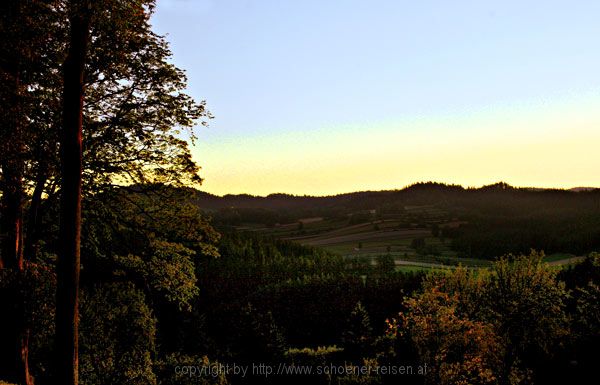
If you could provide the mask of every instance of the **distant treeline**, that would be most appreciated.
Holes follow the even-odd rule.
[[[552,202],[582,202],[593,201],[598,209],[600,205],[600,189],[577,189],[573,190],[551,189],[516,188],[502,182],[478,188],[465,188],[461,186],[432,182],[423,182],[414,184],[400,190],[367,191],[348,193],[329,196],[301,196],[286,194],[271,194],[265,197],[245,194],[218,196],[204,192],[198,191],[195,198],[196,203],[202,208],[209,211],[231,208],[261,209],[274,211],[285,210],[293,216],[298,217],[308,214],[318,214],[323,215],[349,210],[364,210],[380,208],[394,209],[401,205],[449,204],[455,207],[457,203],[466,204],[472,200],[484,202],[487,200],[498,203],[507,198],[515,203],[531,205],[526,202],[537,202],[540,207]]]
[[[442,237],[452,239],[451,247],[463,257],[494,258],[509,253],[523,253],[532,249],[543,250],[547,253],[560,252],[582,254],[600,249],[600,189],[569,190],[516,188],[503,183],[477,188],[464,188],[460,186],[435,183],[419,183],[401,190],[373,192],[360,192],[323,197],[298,196],[275,194],[264,197],[245,195],[228,195],[221,197],[199,192],[195,196],[195,203],[202,209],[210,212],[218,226],[238,226],[249,223],[257,223],[267,226],[293,222],[303,218],[318,216],[350,221],[352,215],[365,210],[376,210],[375,218],[385,218],[389,216],[405,217],[415,220],[414,214],[406,212],[406,207],[417,206],[433,206],[443,215],[433,221],[425,218],[420,225],[427,227],[440,225]],[[444,228],[442,222],[460,219],[460,227]]]

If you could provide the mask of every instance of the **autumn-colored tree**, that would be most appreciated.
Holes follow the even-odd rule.
[[[502,346],[500,340],[493,330],[492,325],[479,321],[471,320],[460,314],[457,309],[459,305],[456,297],[440,291],[436,288],[432,288],[411,298],[406,301],[407,312],[401,313],[397,320],[390,321],[388,328],[388,334],[396,334],[400,337],[408,338],[414,345],[422,363],[426,363],[429,370],[425,377],[428,384],[498,384],[498,369],[501,365],[501,359]]]

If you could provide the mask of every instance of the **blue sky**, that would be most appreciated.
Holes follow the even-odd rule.
[[[188,72],[190,94],[206,101],[215,118],[208,129],[202,129],[193,154],[203,167],[204,189],[216,193],[270,193],[327,194],[362,189],[398,188],[420,180],[437,180],[475,185],[502,180],[519,185],[548,186],[600,185],[594,170],[600,167],[600,155],[595,155],[591,143],[599,145],[600,99],[600,1],[374,1],[160,0],[152,22],[157,32],[168,35],[176,64]]]

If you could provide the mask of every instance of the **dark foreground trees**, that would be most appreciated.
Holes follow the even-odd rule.
[[[390,384],[400,383],[415,384],[550,384],[557,379],[578,378],[578,383],[594,384],[593,361],[597,354],[592,347],[600,336],[595,316],[598,312],[597,285],[600,275],[582,277],[581,289],[568,289],[581,271],[577,268],[562,272],[542,262],[541,255],[510,256],[496,262],[490,270],[460,269],[431,272],[421,284],[422,276],[390,271],[383,273],[375,266],[359,273],[349,273],[349,264],[324,255],[317,257],[319,251],[289,249],[275,241],[256,237],[225,234],[221,246],[221,257],[199,266],[200,296],[194,301],[193,312],[174,324],[181,335],[170,348],[174,352],[184,352],[187,357],[208,355],[222,362],[244,362],[268,346],[267,331],[278,330],[271,342],[275,345],[282,337],[288,347],[280,362],[302,366],[335,365],[354,367],[410,366],[416,369],[426,365],[427,373],[348,376],[321,376],[286,378],[286,383],[311,383]],[[252,327],[241,328],[235,322],[246,317],[248,302],[257,316],[246,323]],[[584,262],[585,267],[597,265],[598,257],[593,255]],[[231,383],[245,383],[242,379],[230,376]],[[266,383],[263,377],[255,378],[253,383]],[[254,324],[258,318],[264,320],[262,326]],[[251,338],[252,344],[238,343]]]
[[[43,265],[58,274],[56,325],[56,366],[33,370],[42,376],[54,376],[57,383],[77,383],[77,313],[81,226],[82,197],[88,197],[82,205],[92,208],[97,194],[111,194],[121,183],[155,183],[180,186],[199,183],[198,166],[192,161],[187,142],[179,137],[180,129],[189,129],[200,119],[208,116],[202,103],[197,103],[184,93],[185,77],[180,70],[168,63],[169,51],[164,39],[151,31],[149,19],[154,7],[153,0],[125,1],[8,0],[2,2],[0,55],[1,83],[0,169],[2,200],[0,211],[0,266],[4,283],[16,286],[3,294],[13,293],[12,307],[7,304],[11,317],[3,317],[0,329],[0,376],[21,383],[31,383],[28,354],[33,319],[28,318],[32,304],[26,300],[31,276],[27,271]],[[83,260],[112,272],[108,264],[95,262],[98,256],[90,252]],[[180,240],[167,237],[169,246],[153,241],[164,249],[177,249]],[[202,239],[196,242],[210,248],[211,239]],[[183,280],[172,284],[172,289],[189,283]],[[208,227],[196,221],[200,233]],[[109,242],[106,238],[99,240],[93,235],[94,241]]]
[[[31,327],[26,316],[27,295],[17,287],[27,284],[26,280],[32,277],[25,271],[24,210],[25,210],[27,161],[31,154],[27,144],[33,138],[32,129],[33,124],[29,117],[33,115],[33,106],[38,100],[38,93],[32,90],[38,79],[36,75],[47,62],[42,53],[48,26],[53,21],[53,15],[47,8],[51,2],[45,1],[27,1],[7,0],[0,4],[0,101],[0,189],[1,195],[0,232],[2,236],[0,244],[0,270],[5,280],[12,281],[11,300],[5,303],[6,316],[2,326],[3,332],[0,336],[0,375],[23,384],[32,384],[33,380],[29,368],[29,346]]]

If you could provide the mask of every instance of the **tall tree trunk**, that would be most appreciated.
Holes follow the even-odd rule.
[[[23,214],[24,186],[23,182],[25,143],[23,128],[27,119],[23,114],[22,81],[21,83],[22,57],[19,42],[15,42],[15,47],[7,52],[1,71],[3,75],[1,81],[9,85],[8,93],[4,95],[2,108],[4,108],[2,133],[1,137],[2,143],[2,214],[0,220],[0,231],[3,236],[0,246],[0,268],[12,269],[19,278],[14,284],[19,285],[23,276]],[[0,348],[3,361],[0,365],[0,370],[5,377],[18,384],[33,385],[33,379],[30,374],[28,361],[29,327],[22,293],[16,286],[13,295],[6,300],[14,302],[7,311],[9,319],[7,323],[8,327],[2,331],[2,344]],[[20,2],[14,2],[3,5],[2,10],[7,24],[14,28],[22,22],[23,12]]]
[[[10,309],[4,309],[6,313],[5,317],[9,318],[6,329],[1,331],[0,342],[1,357],[0,371],[5,379],[23,385],[33,385],[33,378],[30,373],[28,356],[29,348],[29,326],[26,317],[25,301],[23,297],[23,293],[18,287],[14,287],[14,292],[7,300],[11,302]],[[12,283],[15,285],[23,285],[24,274],[23,253],[22,238],[23,240],[22,217],[23,208],[22,203],[23,199],[22,180],[19,176],[15,177],[13,173],[9,178],[7,175],[10,168],[3,164],[3,173],[5,186],[2,199],[3,206],[2,219],[2,231],[6,237],[2,240],[2,252],[3,267],[14,271],[14,274],[18,274],[19,279]]]
[[[64,84],[63,95],[63,126],[60,138],[61,173],[60,248],[57,265],[56,337],[56,377],[54,383],[58,385],[78,385],[78,311],[80,264],[81,204],[82,162],[82,125],[84,68],[89,36],[89,2],[73,0],[70,3],[70,43],[68,53],[63,69]]]
[[[19,270],[23,269],[23,195],[22,164],[21,166],[22,159],[18,159],[20,150],[17,148],[14,153],[10,155],[12,159],[7,159],[2,166],[3,178],[2,205],[1,231],[4,236],[2,240],[0,267],[9,268]],[[15,143],[16,148],[21,146]]]
[[[2,187],[2,217],[0,223],[0,229],[4,237],[1,246],[0,267],[19,269],[23,267],[22,219],[24,190],[23,185],[24,153],[24,133],[22,127],[26,119],[22,114],[21,79],[21,61],[20,46],[10,51],[0,70],[3,76],[0,80],[9,84],[8,92],[3,99],[3,107],[7,113],[3,114],[2,145]],[[21,11],[18,1],[1,10],[8,13],[9,23],[17,25],[22,19]]]
[[[48,172],[44,166],[40,166],[36,180],[36,184],[31,199],[31,201],[28,212],[28,217],[26,235],[24,242],[24,254],[28,260],[32,260],[37,253],[36,246],[40,234],[39,223],[39,214],[42,201],[42,197],[48,176]]]
[[[3,164],[3,180],[4,184],[2,202],[3,206],[1,226],[4,237],[1,250],[3,267],[14,271],[19,277],[15,284],[23,285],[24,274],[23,249],[23,197],[22,160],[17,158]],[[26,312],[23,293],[15,287],[15,291],[9,300],[14,302],[14,307],[10,306],[14,314],[10,315],[10,327],[2,332],[6,334],[6,346],[0,347],[3,351],[2,354],[8,354],[13,358],[2,364],[2,373],[10,380],[19,384],[32,385],[33,379],[30,374],[28,361],[29,329],[28,321],[25,316]],[[22,146],[17,144],[17,155]]]
[[[25,295],[22,290],[23,280],[28,278],[24,272],[18,270],[13,272],[10,287],[5,287],[2,291],[1,305],[3,310],[2,319],[0,319],[0,323],[3,327],[0,331],[0,378],[19,385],[33,385],[33,379],[29,370],[29,342],[30,326],[25,318]]]

